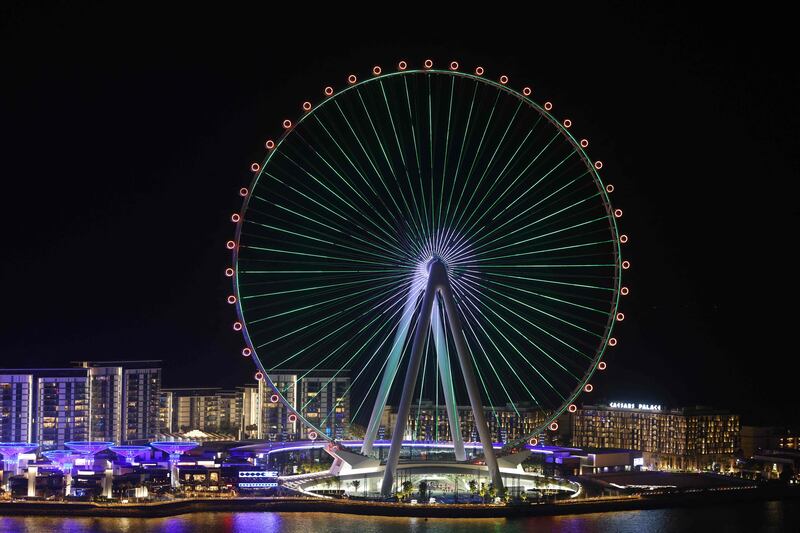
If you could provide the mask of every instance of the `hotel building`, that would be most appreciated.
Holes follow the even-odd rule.
[[[571,417],[572,446],[584,448],[616,448],[642,451],[643,466],[651,469],[670,470],[701,470],[712,469],[731,470],[734,463],[734,453],[740,448],[740,423],[739,416],[723,410],[701,407],[666,410],[657,405],[621,403],[611,403],[607,405],[586,405],[576,411]]]

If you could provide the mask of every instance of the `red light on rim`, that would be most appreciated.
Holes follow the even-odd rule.
[[[305,101],[302,105],[302,109],[307,112],[311,110],[312,109],[312,105],[310,101]]]
[[[606,190],[608,193],[612,193],[614,191],[614,187],[612,184],[608,184],[607,186],[606,184]]]
[[[315,431],[311,431],[308,433],[308,437],[312,440],[316,440],[318,436],[318,435]]]
[[[271,394],[270,401],[272,403],[278,403],[280,399],[278,395],[277,394],[273,394],[272,396]]]
[[[229,267],[230,268],[226,268],[225,273],[226,277],[233,277],[235,272],[234,269]]]
[[[530,96],[532,92],[531,88],[529,87],[524,87],[522,93],[523,91],[523,95],[528,96]]]
[[[456,61],[452,61],[450,64],[450,70],[457,70],[459,67],[459,63]]]
[[[612,337],[613,338],[609,338],[608,343],[609,346],[613,346],[612,347],[617,345],[617,339]]]
[[[297,421],[297,415],[293,413],[288,416],[288,421],[291,423],[293,423]]]
[[[552,431],[556,431],[558,428],[559,427],[557,422],[553,421],[549,426],[549,429]]]
[[[538,443],[538,438],[534,438],[536,437],[529,439],[529,444],[532,446],[536,446]]]
[[[241,197],[246,197],[248,194],[248,189],[243,187],[243,188],[240,189],[239,193]]]
[[[285,119],[282,124],[282,125],[284,129],[288,129],[292,127],[292,123],[291,120],[287,119]]]
[[[625,316],[624,313],[620,312],[616,314],[616,320],[620,322],[623,321],[624,321]]]
[[[264,377],[263,373],[261,371],[257,371],[254,376],[257,381],[261,381]]]
[[[271,150],[275,148],[275,143],[273,140],[270,140],[266,141],[265,145],[268,150]]]
[[[625,271],[626,270],[630,268],[630,262],[626,260],[622,262],[622,267]]]
[[[586,384],[584,387],[584,391],[588,393],[592,392],[593,390],[593,385],[591,384]]]
[[[407,69],[407,62],[405,61],[400,61],[398,64],[398,70],[399,70],[403,71]]]
[[[433,62],[431,59],[427,59],[424,61],[424,65],[426,69],[429,69],[433,67]]]
[[[623,287],[620,289],[620,293],[624,296],[629,294],[629,291],[628,287]]]
[[[504,75],[502,75],[499,80],[501,84],[505,85],[509,82],[508,76]]]
[[[244,347],[242,351],[242,355],[245,357],[250,357],[252,353],[252,352],[251,348],[247,347]]]
[[[623,213],[623,212],[620,208],[614,210],[614,215],[617,219],[618,218],[622,217]]]
[[[226,246],[227,249],[232,250],[236,247],[236,243],[234,241],[230,240],[231,241],[227,241]]]
[[[544,107],[544,109],[548,111],[552,110],[553,106],[553,104],[552,103],[548,101],[549,102],[545,102]]]
[[[571,120],[569,119],[565,119],[563,122],[563,126],[566,128],[570,128],[572,124]]]
[[[603,361],[602,361],[598,363],[598,370],[603,371],[607,368],[607,363]]]
[[[577,406],[574,404],[570,404],[568,408],[568,411],[571,413],[575,413],[577,410]]]
[[[235,223],[238,223],[241,219],[240,215],[237,213],[235,213],[231,215],[231,221]]]
[[[326,86],[324,90],[324,94],[327,96],[332,96],[334,92],[333,88],[329,86]]]
[[[255,162],[251,164],[250,168],[252,172],[257,172],[260,170],[260,166],[259,163]]]
[[[353,74],[352,74],[348,76],[347,80],[349,84],[355,84],[357,81],[357,77]]]
[[[242,327],[242,323],[237,321],[238,322],[234,322],[233,327],[234,330],[237,331],[241,331],[243,326]]]
[[[580,142],[580,146],[583,148],[587,148],[589,144],[589,141],[586,139],[581,139]]]
[[[600,170],[603,166],[603,162],[599,160],[597,161],[595,161],[594,165],[595,169]]]
[[[230,304],[235,304],[237,299],[235,295],[229,295],[227,298],[227,302]]]
[[[479,76],[482,76],[484,73],[485,72],[483,67],[479,66],[475,69],[475,74]]]
[[[373,67],[372,71],[375,76],[376,76],[380,75],[382,71],[381,67],[376,65],[376,66]]]
[[[620,239],[619,239],[622,244],[624,244],[628,242],[628,238],[627,235],[623,234],[624,235],[620,235]]]

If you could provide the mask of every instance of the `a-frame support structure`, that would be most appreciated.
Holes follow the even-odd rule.
[[[502,482],[482,404],[469,350],[464,335],[445,264],[435,256],[428,265],[428,279],[423,295],[413,339],[406,375],[381,488],[383,495],[391,495],[404,434],[413,399],[416,382],[429,333],[433,331],[438,363],[455,453],[457,460],[466,460],[466,454],[459,424],[449,357],[443,324],[439,312],[439,301],[444,304],[445,315],[451,330],[460,366],[469,398],[476,428],[478,432],[490,478],[497,489],[502,488]],[[371,452],[390,387],[398,371],[402,350],[409,331],[418,294],[412,292],[407,299],[386,365],[361,452],[367,454]]]

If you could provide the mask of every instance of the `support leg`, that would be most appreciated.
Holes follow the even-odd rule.
[[[475,422],[483,447],[484,455],[488,471],[495,488],[499,491],[503,487],[502,480],[492,444],[493,444],[486,421],[479,389],[476,381],[468,348],[465,340],[457,307],[454,300],[449,282],[445,279],[444,283],[440,288],[440,293],[445,305],[448,322],[452,331],[461,368],[471,405]]]
[[[439,369],[443,390],[451,434],[454,446],[455,457],[457,461],[466,461],[466,454],[458,416],[449,355],[445,338],[445,332],[440,315],[439,296],[436,296],[432,317],[432,327]]]
[[[409,415],[418,373],[430,329],[430,325],[435,293],[437,284],[434,276],[430,275],[426,286],[415,332],[401,399],[398,407],[397,420],[392,436],[392,440],[385,468],[381,491],[384,496],[389,496],[392,492],[395,474],[400,453],[407,420]]]
[[[413,316],[419,292],[418,286],[414,285],[410,290],[406,300],[400,324],[397,330],[384,372],[362,446],[361,454],[368,455],[372,452],[375,439],[379,428],[382,415],[387,401],[391,386],[396,376],[398,370],[402,352]]]

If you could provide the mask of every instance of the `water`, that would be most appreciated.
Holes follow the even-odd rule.
[[[510,533],[559,531],[571,533],[616,532],[660,532],[724,531],[769,532],[800,531],[800,505],[795,501],[783,501],[711,506],[702,508],[683,508],[547,517],[537,517],[506,519],[436,519],[373,517],[320,513],[199,513],[152,519],[128,518],[0,517],[0,532],[61,533],[153,533],[160,532],[179,533],[199,531],[203,533],[323,533],[388,533],[403,532],[426,533]]]

